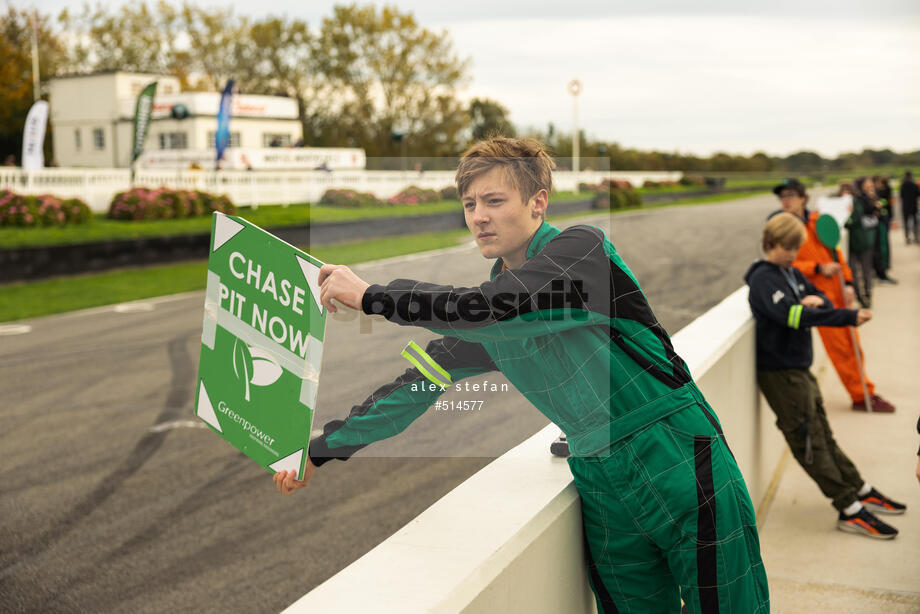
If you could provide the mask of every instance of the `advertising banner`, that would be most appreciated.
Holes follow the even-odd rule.
[[[229,124],[231,116],[232,90],[235,82],[231,79],[227,83],[222,93],[220,100],[217,117],[217,127],[215,141],[217,154],[216,159],[218,166],[224,155],[224,152],[229,145],[230,141],[230,135]]]
[[[224,439],[268,471],[295,470],[299,480],[303,477],[314,413],[322,356],[326,313],[319,300],[318,278],[321,262],[241,218],[214,213],[195,407],[196,415]]]
[[[26,119],[24,132],[21,165],[24,170],[41,170],[44,166],[43,146],[48,114],[48,102],[39,100],[32,105]]]
[[[139,95],[136,103],[133,124],[133,137],[132,156],[131,161],[132,165],[143,152],[144,145],[148,132],[155,94],[158,82],[154,81],[146,86]]]

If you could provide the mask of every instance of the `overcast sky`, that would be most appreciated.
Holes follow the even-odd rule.
[[[565,132],[572,129],[572,100],[565,85],[575,77],[584,84],[579,103],[579,124],[591,137],[620,142],[621,146],[707,154],[719,152],[786,154],[807,148],[828,156],[869,147],[903,151],[920,149],[920,0],[865,0],[744,2],[740,0],[657,1],[591,0],[531,0],[526,2],[399,0],[390,3],[414,14],[423,27],[448,31],[460,56],[471,59],[470,84],[460,95],[492,97],[508,107],[515,125],[544,128],[549,121]],[[332,12],[333,1],[275,0],[268,2],[198,2],[205,6],[234,5],[236,12],[259,18],[271,14],[302,18],[315,27]],[[64,0],[39,0],[38,9],[55,14],[68,3]],[[102,4],[118,6],[122,0],[105,0]]]

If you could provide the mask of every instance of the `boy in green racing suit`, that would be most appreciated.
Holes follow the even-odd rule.
[[[600,612],[677,613],[682,598],[690,612],[769,612],[769,598],[753,510],[744,481],[722,434],[719,423],[653,313],[639,285],[602,230],[582,224],[561,231],[544,221],[554,164],[539,142],[495,137],[468,149],[458,168],[457,181],[467,223],[484,257],[497,259],[487,282],[467,289],[398,278],[387,285],[370,285],[344,266],[325,264],[320,274],[322,304],[335,314],[339,304],[383,317],[399,325],[424,327],[444,336],[428,344],[425,352],[455,381],[485,372],[500,370],[523,395],[566,434],[572,452],[568,461],[581,498],[589,576]],[[435,402],[444,388],[417,385],[427,380],[416,367],[374,392],[344,420],[331,421],[310,445],[308,468],[301,482],[289,471],[274,475],[275,486],[285,495],[306,485],[316,468],[332,458],[344,460],[369,443],[398,434]]]

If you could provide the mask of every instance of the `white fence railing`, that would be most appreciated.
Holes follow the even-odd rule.
[[[275,171],[137,170],[134,185],[155,188],[194,189],[229,196],[236,204],[256,206],[316,202],[328,188],[349,188],[387,198],[412,185],[435,190],[454,185],[454,171],[370,171],[364,170],[342,171]],[[131,187],[130,171],[126,169],[46,169],[35,171],[0,167],[0,189],[7,189],[26,194],[53,194],[60,197],[76,197],[85,200],[94,212],[106,211],[114,195]],[[609,173],[594,171],[581,171],[577,176],[577,182],[596,183],[607,177],[629,181],[637,187],[647,180],[657,181],[678,180],[683,174],[678,171],[613,171]],[[557,171],[553,177],[558,190],[575,190],[576,174],[570,171]]]
[[[530,614],[589,613],[596,611],[587,581],[582,550],[580,502],[566,462],[549,454],[549,444],[560,431],[552,424],[475,474],[377,547],[287,608],[285,614],[336,612],[487,614],[497,612],[526,612]],[[719,417],[757,508],[761,508],[786,446],[756,388],[754,328],[744,286],[672,337],[677,352],[686,360],[695,379]]]

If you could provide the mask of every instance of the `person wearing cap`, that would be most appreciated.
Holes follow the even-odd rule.
[[[773,188],[773,192],[780,200],[782,209],[772,213],[770,218],[782,211],[792,213],[804,223],[806,228],[806,238],[793,265],[816,287],[832,301],[834,308],[839,309],[849,308],[854,301],[853,274],[846,262],[840,249],[832,250],[819,241],[816,230],[816,222],[820,214],[807,209],[808,197],[806,187],[797,178],[788,178]],[[844,327],[833,327],[817,326],[818,330],[827,353],[841,381],[851,398],[853,411],[867,411],[866,402],[856,352],[862,357],[865,367],[865,355],[860,347],[858,334],[852,334]],[[894,405],[875,393],[875,385],[866,374],[865,380],[873,411],[889,413],[895,410]],[[845,287],[840,285],[839,276],[842,271]]]

